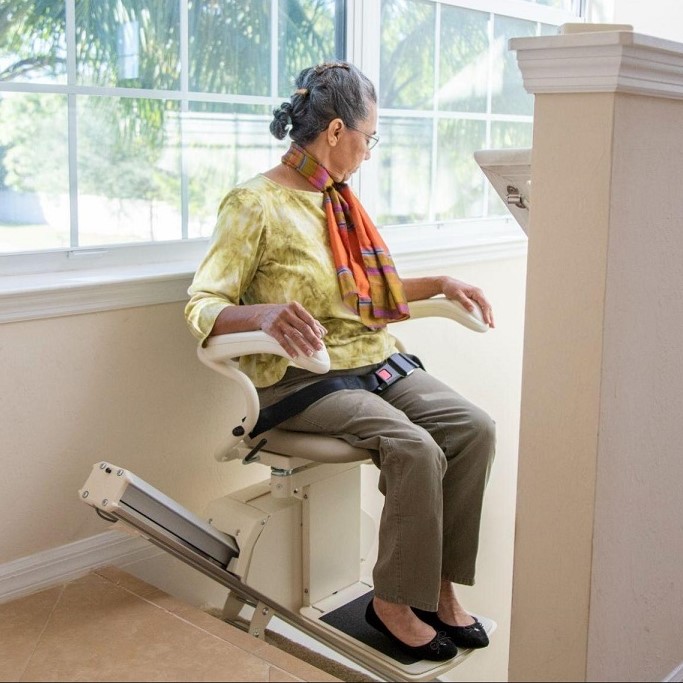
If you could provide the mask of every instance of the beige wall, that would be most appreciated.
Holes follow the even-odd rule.
[[[678,0],[657,0],[646,2],[642,0],[612,0],[615,23],[627,23],[633,26],[635,32],[672,40],[679,42],[683,41],[683,4]]]
[[[610,178],[611,128],[603,123],[612,119],[612,95],[536,95],[532,179],[534,201],[529,240],[523,386],[523,409],[521,420],[517,526],[510,667],[510,680],[584,680],[590,587],[600,380],[602,356],[602,321],[605,284],[606,226],[609,216],[608,194]]]
[[[195,512],[201,512],[206,502],[264,476],[260,466],[243,467],[241,463],[217,464],[212,455],[223,431],[231,401],[224,379],[203,367],[195,357],[195,345],[182,320],[183,303],[177,303],[43,320],[0,325],[4,397],[0,434],[4,475],[0,480],[0,564],[92,536],[110,528],[76,495],[94,463],[104,459],[130,470]],[[462,590],[467,606],[499,621],[499,631],[489,654],[455,669],[452,680],[502,680],[506,678],[523,319],[525,262],[524,257],[460,265],[457,276],[484,286],[495,306],[499,328],[482,336],[445,321],[440,324],[429,321],[407,323],[399,336],[421,355],[428,367],[491,413],[498,423],[499,447],[485,506],[478,586]],[[220,599],[223,589],[169,557],[164,556],[130,567],[136,573],[198,603]]]
[[[683,171],[683,137],[678,134],[683,116],[683,101],[621,95],[616,98],[614,124],[613,197],[610,210],[609,255],[606,283],[596,500],[587,671],[587,680],[661,680],[683,660],[683,501],[681,497],[683,425],[683,374],[680,367],[683,342],[683,197],[679,186]]]
[[[200,365],[182,318],[182,303],[0,325],[0,346],[3,358],[3,404],[0,438],[4,475],[0,480],[0,564],[93,535],[110,528],[76,496],[94,463],[104,459],[129,469],[190,508],[201,506],[206,498],[239,486],[246,473],[240,464],[218,465],[211,456],[222,430],[223,414],[231,403],[219,376]]]
[[[610,23],[629,24],[633,26],[635,32],[672,40],[679,42],[683,41],[683,4],[678,0],[650,0],[646,3],[642,0],[586,0],[587,12],[587,21],[594,23]]]

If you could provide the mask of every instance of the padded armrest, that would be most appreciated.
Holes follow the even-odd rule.
[[[293,359],[289,355],[272,336],[260,330],[219,335],[208,338],[204,346],[198,347],[198,354],[201,361],[210,367],[222,372],[221,367],[241,356],[264,353],[268,353],[287,358],[297,366],[322,375],[328,371],[331,363],[325,347],[310,357],[301,355]],[[440,297],[409,302],[410,317],[414,319],[429,317],[441,317],[450,319],[478,332],[485,332],[489,329],[478,306],[471,313],[459,302]]]
[[[225,363],[241,356],[265,353],[277,355],[288,359],[297,366],[318,374],[324,374],[330,370],[330,359],[325,347],[311,356],[300,355],[292,359],[289,355],[273,337],[261,330],[226,334],[209,337],[205,345],[199,348],[198,353],[201,361],[212,367],[215,362]]]
[[[203,345],[198,347],[197,354],[202,363],[222,374],[238,385],[242,391],[245,403],[245,414],[240,423],[233,428],[231,438],[216,452],[216,458],[222,461],[240,457],[236,447],[253,428],[259,416],[260,404],[257,391],[249,378],[240,371],[235,360],[241,356],[268,353],[287,358],[295,365],[319,374],[325,374],[330,369],[330,359],[325,348],[310,357],[301,355],[293,360],[274,338],[262,331],[251,331],[212,336]],[[411,318],[438,317],[449,318],[477,332],[485,332],[488,328],[478,307],[471,314],[460,303],[441,297],[409,302]]]
[[[330,367],[329,357],[325,347],[310,357],[301,355],[293,360],[274,338],[262,331],[250,331],[213,336],[209,338],[204,346],[198,346],[197,354],[202,363],[215,370],[237,384],[241,390],[245,401],[245,414],[240,423],[233,427],[231,437],[217,452],[215,456],[218,461],[225,461],[240,457],[237,447],[244,435],[250,433],[259,417],[260,403],[256,389],[250,379],[239,370],[235,359],[241,356],[263,353],[269,353],[290,359],[295,365],[319,374],[326,373]]]
[[[489,327],[484,321],[482,313],[478,305],[475,304],[474,312],[470,312],[459,302],[442,297],[425,299],[409,302],[410,317],[414,319],[429,317],[442,317],[450,319],[474,331],[482,333],[488,331]]]

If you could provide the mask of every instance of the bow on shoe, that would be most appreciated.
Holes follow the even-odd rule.
[[[429,643],[429,647],[433,650],[438,653],[442,648],[451,648],[452,644],[445,631],[437,631],[436,636]]]

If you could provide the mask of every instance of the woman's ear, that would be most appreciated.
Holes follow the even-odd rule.
[[[335,118],[329,123],[326,131],[327,133],[327,141],[330,146],[333,147],[337,145],[339,141],[340,135],[343,130],[345,126],[343,122],[340,118]]]

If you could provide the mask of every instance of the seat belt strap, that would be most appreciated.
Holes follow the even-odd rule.
[[[326,378],[305,387],[289,395],[272,405],[261,410],[257,422],[248,437],[252,438],[275,427],[282,422],[300,413],[321,398],[335,391],[347,389],[361,389],[380,394],[395,382],[412,373],[415,369],[420,368],[424,369],[422,364],[416,356],[400,353],[396,353],[389,357],[385,363],[375,370],[362,375],[345,375]]]

